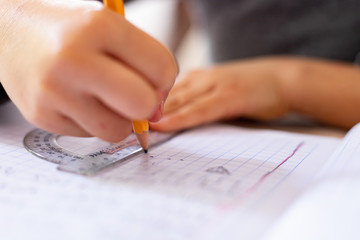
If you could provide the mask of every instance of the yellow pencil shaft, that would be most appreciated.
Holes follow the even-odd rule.
[[[104,0],[104,5],[108,8],[122,15],[123,16],[125,15],[124,6],[124,4],[122,0]]]
[[[144,131],[148,131],[149,129],[149,124],[147,120],[133,120],[133,126],[134,132],[138,134],[142,134]]]

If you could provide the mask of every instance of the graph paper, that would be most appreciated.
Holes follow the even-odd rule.
[[[35,157],[26,151],[22,145],[23,136],[34,127],[24,121],[12,106],[3,107],[0,122],[0,222],[4,239],[48,239],[145,239],[237,239],[241,236],[251,239],[255,239],[270,227],[272,223],[301,192],[311,184],[312,180],[342,140],[336,138],[324,137],[278,131],[243,128],[234,126],[214,124],[190,130],[155,148],[150,149],[149,154],[139,155],[94,177],[83,177],[55,170],[56,165]],[[75,150],[88,151],[89,144],[65,137],[62,141],[63,146],[69,143]],[[91,146],[94,140],[87,139]]]
[[[283,181],[310,155],[317,149],[317,142],[307,136],[295,135],[280,132],[268,131],[247,130],[236,127],[217,125],[211,125],[202,128],[184,133],[159,147],[151,150],[149,155],[142,155],[103,175],[103,179],[133,184],[147,188],[151,187],[160,191],[168,191],[176,194],[221,204],[233,203],[234,199],[242,199],[261,188],[271,189]]]

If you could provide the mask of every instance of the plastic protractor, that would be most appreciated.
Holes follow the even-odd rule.
[[[144,153],[138,143],[134,134],[132,134],[121,142],[113,144],[104,142],[100,140],[97,143],[95,138],[95,143],[89,144],[91,146],[86,146],[86,142],[81,144],[91,149],[86,153],[66,147],[58,141],[64,136],[55,134],[39,129],[34,129],[27,134],[24,138],[24,145],[27,150],[39,158],[58,164],[58,169],[64,171],[70,172],[83,175],[93,175],[108,167],[112,166],[113,164],[125,161],[130,159],[137,154]],[[149,136],[149,149],[168,140],[174,136],[174,133],[165,133],[151,132]]]

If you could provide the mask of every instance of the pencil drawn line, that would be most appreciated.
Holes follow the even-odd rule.
[[[216,173],[221,174],[230,175],[230,173],[225,167],[221,166],[216,166],[218,167],[213,167],[206,169],[206,172],[212,173]]]

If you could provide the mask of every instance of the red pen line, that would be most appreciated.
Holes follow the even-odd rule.
[[[305,142],[301,142],[293,151],[293,152],[288,156],[279,164],[273,169],[262,176],[247,192],[251,192],[258,188],[259,185],[268,177],[292,157],[294,156],[297,151],[301,148],[304,143]]]
[[[257,189],[266,179],[268,177],[273,173],[281,166],[291,158],[295,155],[295,154],[304,144],[304,142],[302,142],[298,144],[298,145],[292,152],[292,153],[288,156],[279,164],[273,169],[264,174],[253,186],[248,189],[242,194],[237,198],[229,204],[219,204],[219,209],[224,210],[228,209],[232,206],[238,205],[241,202],[251,193]]]

